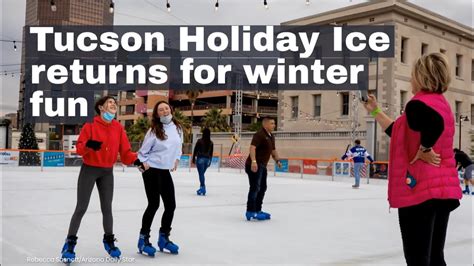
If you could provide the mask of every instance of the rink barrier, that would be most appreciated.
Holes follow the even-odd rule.
[[[280,159],[283,165],[282,168],[278,168],[272,159],[267,167],[270,172],[273,171],[275,176],[279,173],[286,173],[299,174],[300,178],[304,178],[305,175],[317,175],[330,176],[333,182],[336,177],[353,177],[352,160],[342,160],[335,158],[288,157]],[[80,166],[82,163],[82,157],[77,154],[76,151],[58,150],[42,150],[20,149],[0,149],[0,165],[33,166],[41,166],[41,171],[46,167],[57,167]],[[219,173],[222,168],[229,168],[239,170],[240,174],[245,168],[245,162],[248,156],[247,154],[241,154],[223,155],[218,153],[214,153],[211,165],[211,169],[216,169]],[[362,172],[361,178],[366,178],[368,183],[371,178],[383,179],[387,179],[388,165],[388,161],[376,161],[370,165],[367,162]],[[188,168],[189,173],[195,166],[192,162],[192,154],[183,154],[181,158],[179,168]],[[31,164],[20,165],[20,153],[26,153],[30,156],[38,156],[39,162],[33,157]],[[122,170],[125,171],[126,166],[120,163],[120,155],[116,166],[122,166]]]

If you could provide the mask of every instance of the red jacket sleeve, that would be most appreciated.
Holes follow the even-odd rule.
[[[132,164],[137,158],[137,154],[131,151],[131,146],[125,131],[122,126],[121,131],[122,129],[119,151],[121,160],[123,164],[128,165]]]
[[[86,147],[86,143],[90,138],[90,134],[92,129],[90,123],[85,123],[81,130],[79,137],[76,143],[76,153],[82,156],[83,156],[89,152],[91,150],[90,149]]]

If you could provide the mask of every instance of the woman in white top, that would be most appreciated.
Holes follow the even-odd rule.
[[[146,195],[148,200],[148,205],[143,215],[142,224],[138,246],[140,253],[144,252],[150,256],[154,256],[156,249],[149,243],[150,231],[151,225],[156,212],[159,209],[160,195],[164,205],[164,211],[159,232],[158,246],[161,251],[166,250],[173,254],[177,254],[179,247],[168,239],[176,205],[175,200],[175,193],[173,181],[169,171],[176,171],[182,152],[182,129],[180,125],[173,117],[173,111],[170,105],[166,102],[160,100],[153,109],[152,124],[144,139],[143,143],[138,153],[138,164],[143,172],[143,177]]]

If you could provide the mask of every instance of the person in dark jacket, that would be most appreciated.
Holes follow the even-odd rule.
[[[473,163],[472,161],[467,154],[460,150],[456,148],[453,149],[453,150],[455,154],[455,159],[458,170],[459,171],[463,168],[464,168],[464,172],[463,177],[465,185],[465,190],[463,190],[464,195],[465,194],[471,194],[469,186],[470,182],[473,186],[474,184],[474,183],[472,179]],[[473,190],[472,195],[474,195],[474,191]]]
[[[192,159],[192,163],[196,165],[198,171],[200,184],[200,188],[196,191],[197,195],[201,195],[205,196],[206,192],[205,179],[205,173],[208,167],[211,165],[213,153],[213,143],[210,137],[210,131],[208,128],[204,128],[202,133],[202,137],[196,143],[193,153]]]

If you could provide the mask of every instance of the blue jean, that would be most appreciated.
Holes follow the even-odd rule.
[[[354,168],[355,184],[357,186],[359,186],[360,182],[360,174],[361,170],[364,166],[364,163],[354,163]]]
[[[247,211],[252,212],[258,212],[262,210],[262,206],[265,193],[267,189],[267,168],[263,165],[258,165],[258,169],[255,173],[251,171],[251,166],[246,164],[245,169],[248,176],[250,188],[249,189],[247,205]]]
[[[201,187],[205,186],[205,175],[204,175],[207,169],[210,165],[211,161],[211,159],[206,157],[198,157],[196,161],[196,165],[198,172],[199,176],[200,184]]]

